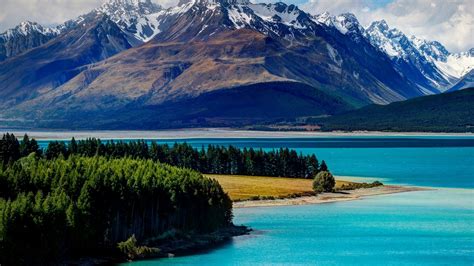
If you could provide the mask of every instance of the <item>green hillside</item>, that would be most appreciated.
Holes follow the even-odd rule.
[[[308,122],[321,125],[323,131],[329,131],[337,130],[354,131],[364,130],[375,131],[405,131],[412,132],[416,131],[431,132],[474,132],[474,88],[470,88],[461,91],[417,98],[401,102],[398,102],[383,106],[381,105],[372,105],[356,110],[323,119],[314,119]]]

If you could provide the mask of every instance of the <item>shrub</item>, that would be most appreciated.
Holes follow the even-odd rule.
[[[326,171],[322,171],[316,175],[315,179],[313,183],[313,188],[316,193],[328,192],[332,192],[334,190],[335,184],[336,184],[335,179],[331,173]]]
[[[383,183],[379,182],[380,181],[376,181],[372,183],[351,183],[342,185],[338,190],[338,191],[351,190],[361,189],[368,188],[372,188],[376,187],[383,186]]]
[[[161,250],[157,248],[152,248],[144,246],[138,246],[137,244],[137,240],[134,234],[129,239],[123,242],[118,243],[118,248],[128,259],[132,260],[137,258],[141,258],[151,254],[158,254]]]

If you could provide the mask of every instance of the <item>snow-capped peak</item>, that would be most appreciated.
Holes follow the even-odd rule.
[[[0,34],[0,62],[8,58],[22,53],[28,50],[42,45],[55,37],[60,34],[59,28],[53,28],[45,27],[35,22],[25,21],[16,26],[15,28],[9,29],[3,33]]]
[[[416,48],[425,56],[435,61],[446,61],[448,56],[450,55],[449,51],[447,51],[447,50],[443,45],[436,41],[429,41],[418,38],[415,36],[411,36],[410,38]]]
[[[314,20],[318,23],[326,26],[336,28],[340,32],[345,35],[358,35],[363,34],[364,28],[360,24],[358,20],[354,14],[350,13],[344,13],[336,16],[332,16],[329,12],[324,12],[324,13],[314,16]]]
[[[376,47],[385,53],[394,60],[403,60],[410,64],[414,65],[427,79],[431,80],[436,87],[441,90],[447,89],[443,84],[448,84],[460,78],[474,68],[474,57],[468,52],[456,54],[451,53],[440,43],[436,41],[430,41],[418,38],[415,36],[408,37],[398,29],[389,27],[385,20],[373,22],[368,28],[365,33],[367,39]]]
[[[328,26],[333,26],[333,21],[331,16],[329,12],[325,11],[327,12],[322,13],[318,15],[315,15],[314,18],[317,23],[322,24]]]
[[[372,28],[376,28],[380,31],[382,32],[387,31],[391,30],[390,29],[387,22],[383,19],[379,21],[375,21],[370,24],[369,29]]]
[[[257,16],[266,22],[275,23],[280,23],[290,27],[301,29],[306,28],[306,26],[302,18],[304,17],[304,12],[300,10],[297,6],[293,5],[287,5],[283,3],[279,2],[274,4],[249,4],[251,3],[241,4],[248,6],[253,12]],[[243,1],[244,3],[247,1]]]
[[[138,41],[145,42],[152,38],[158,32],[158,27],[155,14],[163,10],[162,7],[154,3],[150,0],[110,0],[94,11],[99,14],[105,14],[120,27],[123,31],[132,34]]]
[[[246,5],[252,3],[248,0],[180,0],[180,3],[179,1],[178,6],[182,5],[186,5],[190,3],[193,4],[205,4],[203,5],[209,4],[214,5],[218,4],[237,5]]]
[[[395,28],[390,28],[385,20],[375,21],[366,29],[365,34],[366,38],[372,43],[372,45],[378,48],[387,54],[390,58],[405,58],[409,57],[411,52],[416,51],[416,49],[406,35],[405,35],[399,30]]]
[[[48,36],[58,35],[59,34],[59,30],[57,28],[53,28],[45,27],[35,22],[25,21],[23,22],[22,22],[14,28],[8,30],[4,33],[0,35],[2,38],[6,39],[10,38],[16,35],[21,35],[26,36],[35,32]]]
[[[154,3],[150,0],[110,0],[105,3],[99,8],[96,10],[108,15],[113,19],[117,19],[121,18],[122,19],[130,17],[138,17],[155,13],[161,10],[161,6]]]
[[[335,17],[336,22],[340,25],[340,28],[345,30],[347,34],[348,33],[360,33],[365,32],[363,28],[360,24],[355,15],[351,13],[344,13]]]

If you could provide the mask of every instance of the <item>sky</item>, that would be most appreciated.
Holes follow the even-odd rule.
[[[429,40],[436,40],[440,42],[453,52],[466,51],[474,47],[474,0],[286,0],[282,1],[291,4],[296,4],[302,9],[312,14],[319,14],[327,11],[334,15],[346,12],[354,13],[365,28],[373,21],[385,19],[390,26],[398,28],[406,34]],[[44,25],[54,25],[76,17],[99,6],[106,0],[0,0],[0,32],[13,27],[24,20],[34,21]],[[152,0],[166,7],[172,5],[178,0]],[[254,0],[254,2],[278,2],[270,0]]]

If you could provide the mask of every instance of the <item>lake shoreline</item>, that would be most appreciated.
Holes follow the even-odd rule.
[[[371,131],[355,131],[351,132],[339,131],[326,132],[318,131],[258,131],[227,128],[205,128],[183,129],[176,129],[149,131],[137,130],[87,130],[71,131],[65,130],[49,131],[37,129],[28,129],[0,128],[0,132],[8,132],[20,136],[26,133],[31,137],[40,140],[70,140],[73,136],[77,139],[82,139],[94,137],[106,140],[111,139],[165,139],[188,139],[211,138],[300,138],[323,137],[375,137],[379,136],[400,137],[409,136],[413,137],[430,136],[474,136],[473,133],[430,132],[393,132]]]
[[[193,255],[210,250],[225,244],[232,240],[233,237],[241,236],[250,234],[253,230],[247,226],[239,225],[232,225],[210,233],[194,234],[187,237],[182,237],[171,240],[161,244],[149,244],[145,246],[148,248],[157,249],[157,251],[138,255],[132,259],[128,258],[123,254],[118,253],[116,250],[107,252],[108,253],[115,253],[110,255],[86,256],[74,259],[67,259],[62,261],[59,265],[114,265],[122,263],[146,260],[172,258],[178,256],[182,256]]]
[[[233,208],[247,208],[266,207],[291,206],[321,204],[359,200],[363,199],[367,197],[385,195],[402,193],[420,191],[428,191],[434,189],[428,188],[403,186],[389,185],[379,186],[380,187],[358,189],[356,190],[342,191],[330,193],[324,193],[314,196],[306,196],[293,198],[269,200],[253,200],[234,202],[233,204]]]

